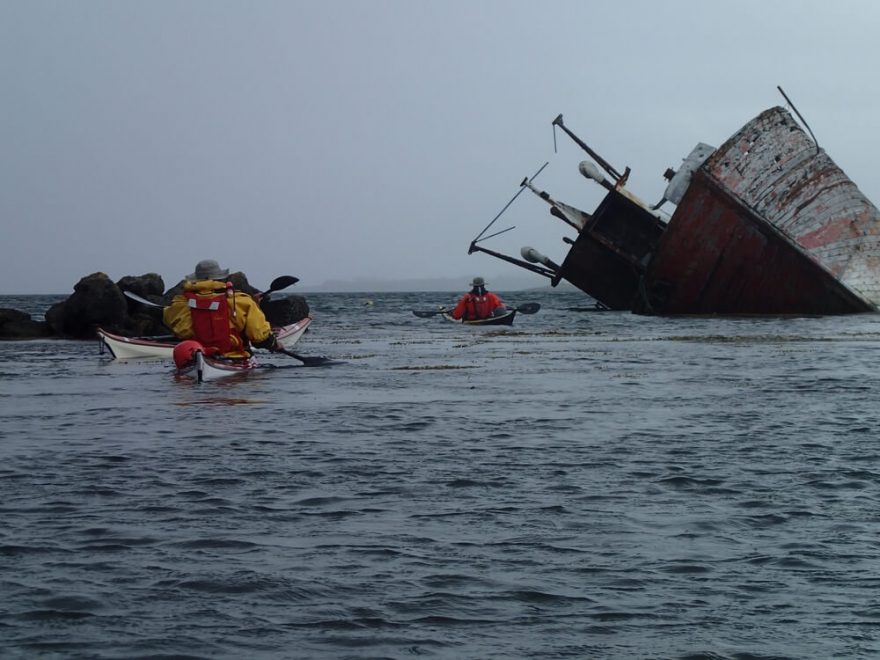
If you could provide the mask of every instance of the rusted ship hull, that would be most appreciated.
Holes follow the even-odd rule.
[[[877,233],[880,228],[880,214],[832,160],[814,143],[783,108],[768,109],[737,132],[695,172],[668,225],[646,273],[644,307],[636,310],[664,314],[837,314],[871,311],[876,307],[868,295],[877,293],[878,267]]]
[[[792,315],[797,314],[822,315],[871,311],[871,305],[852,292],[780,231],[745,206],[702,172],[697,172],[665,233],[645,275],[642,295],[632,311],[650,314]]]
[[[647,260],[656,248],[664,230],[664,225],[639,205],[621,194],[615,192],[607,194],[585,227],[579,232],[558,272],[559,277],[575,285],[606,307],[613,310],[631,310],[638,304],[641,280],[644,276]]]
[[[565,279],[608,307],[645,314],[820,315],[876,311],[880,302],[880,212],[784,109],[778,106],[762,112],[717,149],[699,143],[678,173],[669,171],[670,184],[662,202],[650,208],[624,189],[628,171],[621,176],[561,124],[561,116],[554,120],[614,177],[610,183],[594,173],[595,166],[582,162],[580,171],[610,191],[592,215],[556,201],[543,191],[538,195],[551,205],[551,213],[579,230],[561,267],[551,263],[547,273],[554,284]],[[657,209],[668,199],[677,205],[667,223],[658,220]]]

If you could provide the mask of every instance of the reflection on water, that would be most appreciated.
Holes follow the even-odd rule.
[[[174,378],[171,364],[146,360],[114,363],[92,341],[1,342],[0,505],[1,655],[15,657],[411,657],[741,658],[874,657],[878,650],[875,613],[879,468],[876,355],[880,340],[880,317],[757,319],[666,319],[587,310],[581,294],[510,293],[512,303],[542,302],[540,313],[519,316],[512,328],[476,328],[416,317],[411,312],[454,302],[455,294],[310,294],[315,322],[296,352],[347,360],[343,365],[310,370],[282,355],[264,355],[266,367],[233,382],[201,384]]]

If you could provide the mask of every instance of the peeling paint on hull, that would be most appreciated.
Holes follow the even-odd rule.
[[[670,221],[645,276],[646,297],[637,312],[667,314],[841,314],[875,310],[880,294],[880,213],[834,163],[804,132],[784,108],[769,109],[747,124],[711,156],[696,173]]]
[[[809,255],[763,219],[743,206],[702,172],[698,172],[670,222],[645,276],[644,298],[632,311],[650,314],[684,314],[767,315],[797,314],[822,315],[870,311],[871,306],[849,290]]]

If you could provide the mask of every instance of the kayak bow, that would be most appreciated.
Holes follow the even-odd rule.
[[[176,370],[177,376],[195,376],[198,383],[217,380],[229,376],[247,373],[258,367],[257,362],[254,358],[242,359],[228,359],[208,357],[200,350],[195,352],[194,359],[187,365]]]
[[[468,325],[504,325],[508,326],[513,324],[514,319],[517,313],[517,309],[510,309],[504,314],[483,319],[474,319],[470,320],[456,319],[448,313],[444,313],[443,316],[446,320],[456,323]]]

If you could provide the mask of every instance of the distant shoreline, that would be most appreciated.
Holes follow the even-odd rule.
[[[298,283],[293,292],[305,295],[311,293],[402,293],[423,292],[460,293],[469,289],[469,278],[446,278],[444,279],[420,279],[393,281],[380,280],[354,281],[331,280],[318,285],[311,286]],[[576,290],[575,286],[563,281],[555,288],[550,286],[548,279],[538,276],[526,278],[520,277],[498,277],[493,279],[487,278],[487,289],[499,292],[512,292],[536,290],[549,291],[567,291]]]
[[[393,280],[329,280],[316,285],[306,285],[301,281],[285,292],[300,295],[330,293],[414,293],[421,292],[462,293],[469,288],[469,278],[459,276],[458,278]],[[492,291],[501,292],[542,291],[576,291],[576,287],[565,281],[560,282],[557,287],[551,287],[548,279],[539,276],[529,277],[487,277],[487,288]],[[70,295],[70,291],[57,293],[0,293],[0,297],[37,296],[65,298]]]
[[[418,288],[410,289],[372,288],[328,289],[317,287],[301,288],[291,293],[305,296],[312,294],[337,294],[362,293],[367,294],[396,293],[438,293],[458,295],[468,290],[467,286],[458,288]],[[559,293],[577,291],[575,287],[559,285],[555,288],[548,285],[544,287],[503,288],[489,287],[491,291],[499,293],[537,292],[537,291],[551,293],[555,292]]]
[[[292,291],[284,292],[299,295],[318,294],[377,293],[447,293],[458,294],[467,290],[468,286],[454,287],[446,287],[394,288],[390,286],[369,288],[352,284],[349,288],[338,288],[334,285],[322,285],[307,287],[296,286]],[[565,282],[561,282],[557,287],[552,287],[548,284],[543,286],[489,287],[489,289],[500,293],[507,292],[539,291],[552,293],[577,291],[577,288]],[[32,297],[65,299],[71,294],[67,293],[0,293],[0,298]]]

